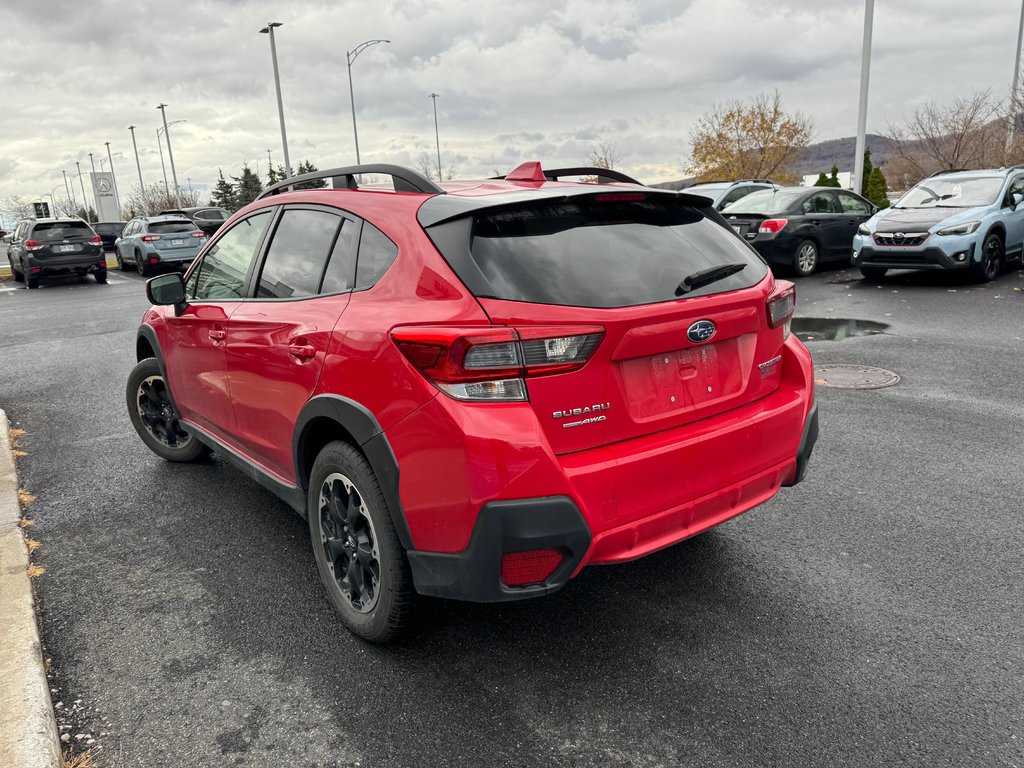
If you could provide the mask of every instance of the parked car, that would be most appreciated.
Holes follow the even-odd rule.
[[[750,179],[746,180],[699,183],[683,189],[685,193],[704,196],[712,200],[714,208],[720,211],[729,205],[754,192],[780,188],[776,184],[766,179]]]
[[[28,288],[36,289],[42,281],[55,276],[92,274],[98,283],[107,283],[106,259],[101,240],[86,221],[78,218],[49,218],[45,219],[27,219],[19,222],[11,236],[7,254],[15,281],[25,282]]]
[[[140,217],[129,222],[120,236],[115,242],[115,253],[119,269],[125,271],[136,269],[144,276],[148,276],[161,266],[185,267],[193,261],[207,240],[206,233],[196,228],[195,224],[184,216],[170,215],[168,216]]]
[[[230,216],[229,212],[223,208],[206,206],[172,209],[161,211],[161,215],[168,215],[177,214],[190,219],[201,229],[209,235],[213,235]]]
[[[859,225],[868,220],[878,209],[863,197],[847,190],[818,187],[786,187],[755,192],[726,207],[722,212],[729,225],[770,263],[802,276],[810,275],[822,262],[849,261],[854,236]]]
[[[129,417],[146,446],[168,461],[195,461],[212,449],[273,491],[308,520],[313,551],[328,594],[347,628],[366,640],[385,641],[401,628],[415,593],[473,601],[509,601],[541,596],[561,588],[586,565],[627,562],[696,535],[771,498],[803,478],[818,432],[811,357],[789,328],[796,300],[792,283],[776,281],[762,260],[727,229],[705,199],[626,183],[593,184],[548,181],[539,163],[526,163],[500,180],[434,183],[413,170],[387,165],[357,166],[302,175],[273,186],[231,218],[185,274],[158,275],[146,283],[151,307],[142,318],[126,392]],[[359,174],[391,175],[393,187],[358,188]],[[333,178],[333,187],[289,191],[290,184]]]
[[[121,220],[116,222],[98,222],[91,225],[94,231],[100,236],[104,249],[113,250],[116,239],[121,235],[127,223]]]
[[[1017,167],[987,170],[940,172],[920,182],[905,193],[892,207],[880,212],[860,227],[853,243],[852,263],[869,279],[880,279],[890,269],[944,270],[964,270],[973,281],[986,282],[997,277],[1007,259],[1021,258],[1024,236],[1024,169]]]

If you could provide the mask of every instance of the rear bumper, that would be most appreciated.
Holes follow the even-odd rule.
[[[73,256],[58,256],[40,259],[30,256],[25,261],[25,269],[27,273],[45,276],[88,272],[106,269],[105,253],[99,252],[86,255],[77,254]]]
[[[771,395],[720,416],[613,445],[554,456],[541,439],[531,438],[517,407],[496,409],[475,426],[490,428],[478,441],[471,437],[473,423],[463,422],[450,431],[443,420],[449,413],[446,400],[438,398],[413,417],[386,432],[400,465],[400,494],[413,542],[409,557],[416,589],[423,594],[473,601],[507,601],[543,595],[559,589],[584,566],[631,561],[705,531],[770,499],[779,489],[802,481],[819,433],[809,353],[800,344],[787,342],[782,384]],[[543,584],[512,589],[501,582],[500,563],[502,554],[548,547],[560,549],[566,558]],[[449,446],[449,432],[462,442]]]

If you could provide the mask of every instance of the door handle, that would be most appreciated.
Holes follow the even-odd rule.
[[[226,337],[226,331],[217,329],[211,329],[208,333],[209,338],[215,343],[223,341]]]
[[[289,354],[300,359],[310,359],[316,355],[316,349],[314,346],[305,344],[291,343],[288,347]]]

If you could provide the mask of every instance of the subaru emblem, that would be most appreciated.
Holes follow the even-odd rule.
[[[699,343],[707,341],[714,335],[716,328],[715,324],[709,320],[701,320],[693,323],[688,329],[687,334],[688,339],[695,343]]]

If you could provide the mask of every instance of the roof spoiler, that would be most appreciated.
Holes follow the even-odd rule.
[[[533,161],[522,164],[506,175],[491,177],[492,180],[506,179],[512,181],[558,181],[561,177],[574,176],[596,176],[599,183],[624,183],[644,186],[641,182],[623,173],[610,169],[584,166],[543,170],[539,162]]]

